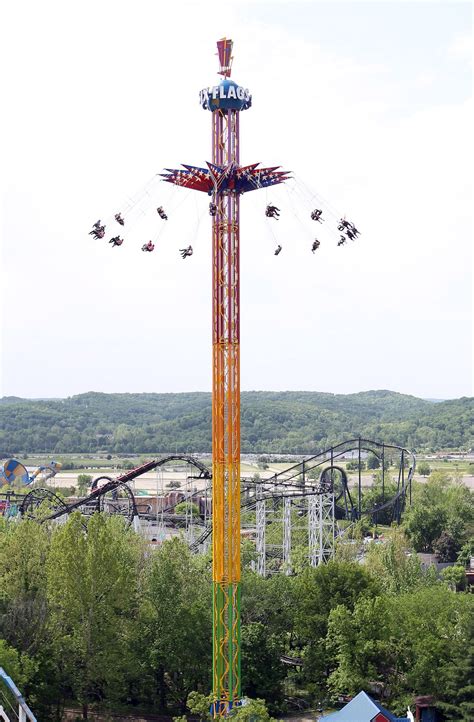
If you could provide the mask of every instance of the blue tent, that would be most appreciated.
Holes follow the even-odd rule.
[[[406,717],[401,718],[397,717],[380,705],[377,701],[373,700],[362,690],[358,695],[351,700],[345,707],[338,711],[320,718],[320,722],[372,722],[380,713],[384,716],[388,722],[410,722]]]

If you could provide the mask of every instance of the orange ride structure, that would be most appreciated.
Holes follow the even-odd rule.
[[[240,583],[241,571],[240,548],[240,274],[240,200],[243,193],[281,183],[288,178],[288,173],[275,168],[258,168],[259,164],[240,167],[240,112],[251,107],[252,99],[249,91],[230,79],[232,63],[232,40],[224,39],[217,42],[221,80],[219,84],[201,91],[200,100],[203,109],[211,112],[212,132],[212,162],[207,162],[207,169],[182,164],[183,171],[168,169],[162,175],[165,181],[184,187],[206,192],[211,199],[209,210],[212,217],[212,336],[213,340],[212,399],[212,439],[213,569],[213,698],[212,713],[214,718],[224,718],[232,708],[240,703],[241,694],[240,615]]]

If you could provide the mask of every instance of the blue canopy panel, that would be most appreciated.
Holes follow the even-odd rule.
[[[279,171],[280,166],[265,168],[258,168],[259,162],[242,168],[231,163],[228,167],[221,167],[211,163],[207,163],[208,169],[182,164],[185,170],[177,169],[164,169],[168,172],[160,174],[165,181],[183,187],[206,192],[210,195],[216,192],[235,191],[240,194],[282,183],[289,179],[289,171]]]

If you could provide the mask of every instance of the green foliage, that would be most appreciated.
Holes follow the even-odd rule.
[[[79,494],[82,495],[86,494],[89,487],[92,481],[92,476],[87,474],[79,474],[77,478],[77,482],[78,490]]]
[[[472,596],[455,594],[442,586],[423,588],[410,593],[396,596],[388,595],[358,600],[352,611],[346,607],[340,606],[331,611],[328,628],[327,647],[336,663],[329,679],[329,686],[334,694],[354,694],[376,682],[384,688],[390,705],[401,713],[415,691],[436,696],[444,686],[444,679],[452,667],[459,641],[466,639],[469,624],[474,610]]]
[[[463,545],[458,555],[457,560],[458,564],[466,566],[470,563],[470,559],[474,556],[474,538],[471,538]]]
[[[370,598],[376,594],[377,586],[369,573],[358,565],[350,562],[332,561],[325,565],[306,569],[295,581],[294,598],[298,600],[295,616],[295,631],[297,647],[301,649],[305,661],[302,676],[308,689],[319,699],[325,692],[330,660],[327,652],[326,641],[330,611],[341,605],[350,612],[359,600],[366,597]]]
[[[281,634],[272,633],[261,621],[244,624],[242,631],[242,687],[244,694],[262,696],[266,701],[271,701],[273,705],[278,704],[283,698],[283,681],[287,675],[284,666],[280,661],[280,656],[284,651],[285,641]]]
[[[49,536],[46,527],[31,521],[23,521],[18,524],[6,524],[2,531],[0,541],[0,636],[21,653],[33,656],[38,653],[47,638],[47,610],[46,587],[47,583],[46,566],[49,550]]]
[[[210,708],[213,702],[213,695],[205,695],[199,692],[194,691],[189,694],[187,701],[187,708],[194,714],[198,714],[201,721],[206,721],[211,719]]]
[[[437,706],[442,712],[446,720],[452,720],[456,722],[471,722],[474,718],[474,614],[471,614],[464,638],[453,638],[453,650],[452,659],[442,667],[441,673],[444,683],[439,689],[439,698]]]
[[[394,497],[398,488],[388,473],[383,473],[381,469],[374,474],[372,486],[364,491],[362,498],[362,511],[369,511],[383,505],[389,499]],[[373,523],[389,525],[392,521],[392,509],[389,507],[373,515]],[[371,523],[371,518],[367,521]]]
[[[434,552],[435,544],[443,532],[447,532],[452,540],[453,547],[458,551],[470,536],[474,523],[474,506],[473,502],[474,494],[466,487],[459,483],[454,481],[444,472],[434,471],[426,483],[414,485],[413,504],[405,513],[404,524],[407,534],[416,551],[423,552]]]
[[[431,473],[431,469],[430,465],[426,462],[420,462],[417,466],[417,470],[420,475],[425,477],[430,475]]]
[[[209,556],[194,556],[179,538],[167,541],[157,550],[143,549],[143,540],[118,519],[95,514],[87,523],[76,513],[63,525],[41,525],[25,520],[12,524],[0,523],[0,638],[0,663],[14,674],[39,720],[54,722],[62,718],[64,703],[81,705],[85,716],[91,706],[112,717],[123,709],[170,715],[185,715],[188,708],[203,720],[209,720],[212,643],[212,600]],[[264,579],[245,567],[242,574],[242,694],[254,699],[234,711],[235,719],[270,719],[269,714],[281,715],[287,693],[318,701],[331,695],[354,693],[376,681],[390,694],[388,706],[402,713],[415,694],[439,694],[448,719],[460,719],[452,711],[456,705],[469,720],[472,671],[469,624],[474,611],[472,595],[451,591],[460,585],[462,566],[448,568],[438,581],[431,570],[423,572],[415,555],[410,555],[402,532],[391,528],[384,544],[368,544],[365,564],[340,559],[316,568],[307,567],[307,548],[294,548],[296,576],[276,575]],[[439,504],[453,485],[440,479],[431,494]],[[303,659],[303,666],[295,668],[280,663],[282,654]],[[250,558],[255,550],[249,542],[243,544],[243,558]],[[360,550],[358,543],[347,545]]]
[[[239,722],[276,722],[276,720],[271,717],[263,699],[254,699],[244,698],[243,706],[234,708],[228,716],[229,719],[233,719]]]
[[[464,567],[459,565],[456,565],[444,568],[441,572],[441,577],[448,585],[453,591],[459,591],[465,588],[466,584],[466,576]]]
[[[139,641],[147,676],[159,678],[158,700],[162,708],[166,707],[169,697],[178,702],[183,713],[185,710],[187,697],[192,690],[208,691],[212,654],[210,641],[212,637],[211,583],[208,569],[204,565],[204,559],[192,555],[185,543],[176,538],[164,543],[154,555],[147,571],[146,592],[141,614],[141,637]]]
[[[382,439],[387,443],[395,443],[418,448],[456,448],[472,446],[473,440],[472,420],[473,400],[468,398],[434,404],[428,401],[388,391],[372,391],[355,394],[341,395],[311,392],[242,392],[242,449],[243,453],[262,452],[313,453],[351,436]],[[161,394],[112,394],[88,393],[56,401],[5,399],[0,404],[0,447],[16,455],[20,450],[57,453],[92,453],[105,448],[114,453],[156,453],[156,439],[160,439],[160,449],[187,452],[211,451],[211,396],[205,393]]]
[[[442,563],[448,563],[456,561],[460,548],[460,543],[454,536],[447,531],[442,531],[440,535],[433,543],[433,550],[436,555],[438,561]]]
[[[183,501],[176,505],[174,510],[177,515],[181,515],[185,516],[187,514],[191,514],[194,516],[199,516],[199,509],[198,505],[192,502],[187,501]]]
[[[434,569],[430,567],[428,571],[424,571],[416,555],[410,554],[407,540],[401,531],[393,529],[390,538],[384,544],[370,544],[366,559],[366,568],[370,573],[379,586],[380,591],[393,595],[409,592],[421,587],[436,585],[436,577],[434,573]]]
[[[54,533],[48,560],[48,601],[50,608],[50,629],[54,640],[53,653],[74,696],[84,708],[105,696],[110,704],[118,700],[125,676],[128,671],[126,663],[132,619],[137,610],[138,598],[138,574],[141,546],[137,537],[124,528],[123,519],[96,514],[90,518],[85,532],[80,515],[76,513],[70,516],[66,524]]]
[[[22,691],[33,676],[36,670],[36,666],[33,660],[27,654],[22,654],[14,648],[9,646],[4,639],[0,639],[0,667],[4,669],[7,674],[13,679],[18,688]]]
[[[120,468],[124,470],[130,470],[134,468],[135,468],[136,464],[132,461],[128,460],[125,460],[118,465],[118,468]]]
[[[361,460],[360,465],[358,461],[359,460],[352,460],[348,462],[347,461],[346,468],[348,471],[358,471],[360,467],[361,471],[365,470],[366,466],[365,461]]]
[[[380,460],[375,454],[369,453],[367,459],[367,469],[371,470],[378,469],[380,466]]]
[[[277,722],[269,713],[264,700],[260,699],[252,699],[244,697],[242,706],[236,707],[231,711],[227,718],[235,720],[239,722]],[[191,713],[198,715],[202,722],[207,721],[212,719],[209,712],[213,699],[212,695],[206,695],[194,691],[189,694],[187,702],[187,706]],[[185,722],[186,717],[180,717],[178,718],[173,718],[174,722]]]

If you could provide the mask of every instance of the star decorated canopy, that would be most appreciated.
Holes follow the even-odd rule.
[[[281,171],[279,166],[266,168],[259,168],[259,163],[243,167],[232,164],[226,167],[218,166],[208,162],[205,168],[182,164],[183,169],[164,169],[168,172],[160,174],[165,181],[182,187],[205,192],[211,195],[215,192],[233,191],[240,194],[282,183],[290,178],[289,171]]]

